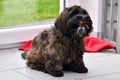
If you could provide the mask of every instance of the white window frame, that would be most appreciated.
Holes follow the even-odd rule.
[[[118,15],[118,24],[119,26],[118,26],[117,39],[117,52],[120,53],[120,19],[120,15]],[[118,0],[118,14],[120,14],[120,0]]]
[[[4,48],[15,47],[21,45],[21,43],[26,42],[26,41],[31,40],[38,34],[44,30],[49,28],[55,23],[51,24],[40,25],[30,26],[20,27],[16,27],[12,28],[14,27],[10,28],[0,29],[0,49]],[[64,8],[64,0],[60,0],[60,11],[61,13]]]
[[[10,44],[13,44],[18,43],[25,42],[29,40],[32,40],[34,37],[35,36],[41,32],[45,29],[50,28],[52,24],[48,24],[44,25],[37,25],[33,26],[19,27],[14,28],[0,29],[0,48],[4,48],[4,45],[6,49],[8,44],[8,47],[16,47]],[[9,46],[10,45],[12,46]]]

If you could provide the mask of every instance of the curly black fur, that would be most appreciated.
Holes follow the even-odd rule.
[[[57,77],[63,76],[63,70],[67,70],[76,72],[80,73],[84,73],[88,72],[88,70],[85,66],[85,65],[83,61],[83,56],[85,49],[84,37],[89,35],[93,28],[92,25],[92,21],[87,11],[79,6],[76,6],[76,5],[69,8],[65,8],[64,10],[56,20],[55,25],[55,26],[50,29],[44,31],[40,34],[36,36],[33,40],[32,44],[32,48],[28,51],[22,54],[22,57],[26,59],[27,63],[27,66],[33,69],[39,70],[50,74]]]

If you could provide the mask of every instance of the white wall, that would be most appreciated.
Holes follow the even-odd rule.
[[[66,7],[69,7],[75,4],[76,5],[80,5],[81,1],[82,0],[66,0],[66,5],[65,3]]]
[[[101,9],[102,11],[101,7],[102,8],[101,6],[102,0],[66,0],[66,7],[68,7],[74,5],[79,5],[87,10],[89,14],[90,15],[93,22],[94,31],[93,29],[93,31],[97,33],[97,32],[101,32],[101,24],[100,25],[99,22],[101,23],[101,16],[102,18],[101,12],[102,14]]]

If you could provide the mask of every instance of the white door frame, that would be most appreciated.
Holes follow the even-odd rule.
[[[62,12],[65,7],[65,0],[60,0],[60,14]]]
[[[117,52],[120,53],[120,15],[118,15],[118,26],[117,39]],[[120,0],[118,0],[118,14],[120,14]]]

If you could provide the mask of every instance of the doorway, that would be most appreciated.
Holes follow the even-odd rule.
[[[117,52],[120,52],[120,47],[119,49],[120,45],[119,47],[120,43],[120,36],[117,35],[120,35],[119,31],[120,32],[119,26],[120,28],[119,23],[120,19],[119,21],[120,16],[118,14],[120,8],[120,4],[117,3],[120,3],[120,1],[118,0],[104,0],[104,4],[105,6],[103,7],[104,13],[103,12],[104,16],[103,20],[104,18],[103,22],[104,20],[103,25],[102,31],[103,29],[102,36],[103,39],[108,41],[116,45],[117,49]]]

